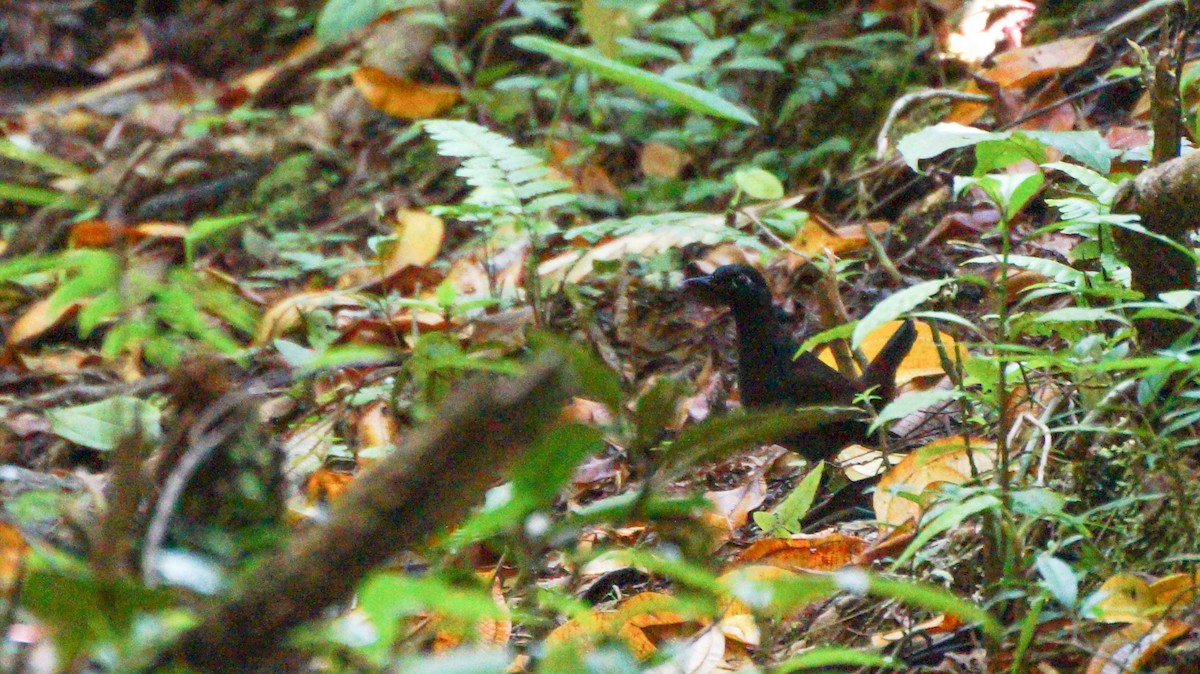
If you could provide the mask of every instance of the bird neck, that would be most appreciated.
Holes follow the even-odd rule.
[[[739,382],[742,389],[743,404],[754,406],[779,402],[773,388],[788,380],[793,358],[798,347],[785,327],[775,308],[770,303],[762,304],[755,303],[733,307],[737,336]]]

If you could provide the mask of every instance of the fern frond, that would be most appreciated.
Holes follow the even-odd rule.
[[[538,157],[516,145],[513,140],[474,123],[458,120],[431,120],[424,123],[425,130],[436,141],[439,155],[464,159],[456,173],[474,189],[466,201],[468,205],[494,209],[514,215],[532,213],[573,202],[575,196],[565,191],[569,183],[550,178],[548,166]]]

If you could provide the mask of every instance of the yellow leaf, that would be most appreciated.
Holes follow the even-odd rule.
[[[941,439],[930,443],[912,452],[882,477],[872,499],[877,519],[884,524],[898,526],[911,519],[918,519],[922,509],[921,505],[901,496],[900,493],[921,494],[927,489],[942,483],[963,484],[972,477],[972,464],[980,472],[991,470],[994,465],[992,454],[995,450],[995,443],[981,438],[964,438],[960,436]],[[971,449],[970,455],[967,451],[968,444]]]
[[[897,387],[906,384],[915,379],[936,376],[940,377],[944,373],[932,330],[928,324],[916,323],[917,337],[912,348],[897,370],[896,381]],[[862,349],[867,360],[873,360],[896,331],[904,323],[900,321],[892,321],[882,325],[870,333],[863,342]],[[953,338],[944,333],[939,333],[940,339],[948,354],[953,359],[957,345]],[[830,350],[826,348],[819,355],[820,359],[827,364],[836,368],[836,363]]]
[[[364,306],[362,298],[355,294],[342,291],[315,291],[302,293],[283,299],[267,310],[261,318],[254,342],[261,345],[282,334],[300,323],[304,315],[317,309],[329,309],[348,306],[359,308]]]
[[[1154,605],[1154,598],[1147,583],[1139,577],[1128,574],[1118,574],[1107,579],[1097,591],[1104,596],[1096,604],[1094,609],[1101,622],[1123,622],[1134,623],[1146,621],[1147,617]]]
[[[442,219],[422,211],[403,209],[398,212],[396,228],[397,239],[384,256],[382,262],[384,275],[388,276],[411,266],[426,266],[436,258],[444,237],[444,224]]]

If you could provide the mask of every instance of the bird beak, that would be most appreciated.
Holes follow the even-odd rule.
[[[714,285],[710,275],[705,275],[686,279],[683,284],[684,290],[693,295],[706,304],[717,304],[722,303],[722,298],[720,293]]]

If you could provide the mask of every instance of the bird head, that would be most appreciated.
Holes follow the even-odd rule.
[[[771,292],[762,274],[752,267],[744,264],[731,264],[718,267],[712,274],[686,279],[683,287],[708,305],[725,305],[733,308],[772,307]]]

